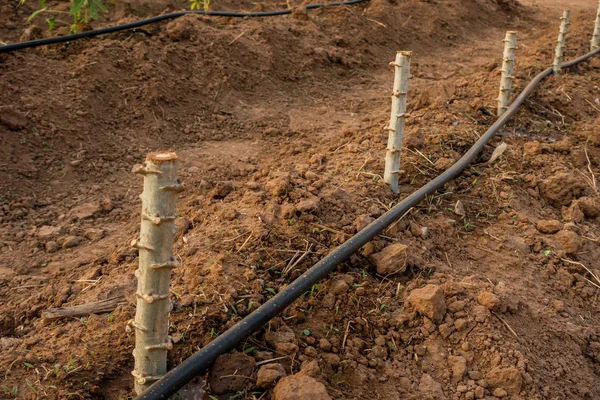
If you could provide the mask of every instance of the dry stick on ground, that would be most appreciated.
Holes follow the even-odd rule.
[[[563,258],[560,259],[563,261],[574,265],[578,265],[584,268],[594,279],[597,283],[591,282],[591,281],[584,277],[584,279],[588,280],[590,283],[598,288],[600,288],[600,276],[596,275],[592,270],[587,267],[582,263],[574,261],[569,259]]]
[[[591,42],[591,49],[592,51],[599,47],[600,45],[600,0],[599,2],[596,16],[594,30]]]
[[[245,246],[248,242],[252,236],[253,234],[253,230],[248,237],[240,247],[237,251],[238,253],[241,252],[241,251]]]
[[[492,311],[492,314],[498,318],[508,329],[518,340],[518,336],[511,326],[503,319],[497,314],[496,313]]]
[[[168,333],[169,316],[172,306],[169,296],[169,289],[171,270],[179,265],[172,252],[176,229],[175,224],[176,196],[183,188],[177,177],[177,155],[171,151],[147,154],[145,165],[137,168],[136,172],[144,176],[144,188],[141,196],[142,206],[140,239],[131,244],[139,250],[139,269],[135,272],[138,279],[137,295],[137,305],[135,319],[128,324],[136,330],[136,343],[134,351],[135,365],[132,374],[135,379],[135,393],[140,394],[152,384],[166,373],[167,365],[167,351],[173,347]]]
[[[124,303],[125,300],[123,296],[117,296],[106,300],[74,306],[48,309],[42,312],[42,315],[45,320],[49,320],[67,317],[78,317],[91,314],[96,314],[112,312],[116,309],[118,305]]]
[[[413,211],[414,207],[411,207],[410,209],[405,212],[402,216],[388,227],[385,232],[387,233],[401,221],[403,220],[405,216],[406,216]]]
[[[553,69],[554,75],[560,75],[560,71],[563,60],[566,36],[570,22],[570,10],[564,10],[561,19],[561,23],[555,51],[555,56],[553,65]]]
[[[600,109],[598,108],[591,102],[586,98],[584,98],[584,102],[585,101],[593,108],[597,111],[600,112]]]
[[[345,348],[346,342],[349,332],[350,325],[352,322],[352,320],[349,320],[346,327],[345,331],[341,348],[342,350]]]
[[[514,75],[513,77],[515,62],[515,55],[517,39],[517,32],[513,31],[508,31],[504,40],[503,39],[504,45],[503,62],[501,74],[501,78],[498,101],[498,106],[497,115],[500,116],[507,110],[510,103],[510,96]]]
[[[390,122],[387,128],[389,132],[385,165],[384,180],[390,187],[394,193],[399,193],[399,188],[398,183],[400,170],[401,152],[404,136],[404,129],[405,123],[408,85],[410,74],[410,60],[413,53],[400,51],[397,54],[395,62],[390,63],[395,67],[395,75],[394,86],[392,96],[392,102]]]
[[[282,276],[284,276],[288,274],[294,268],[311,252],[312,248],[312,244],[310,244],[307,249],[296,261],[292,263],[293,259],[289,262],[293,264],[287,266],[282,272]]]
[[[314,226],[322,230],[327,231],[331,233],[337,234],[341,234],[347,236],[349,235],[344,232],[340,231],[317,223],[313,223]]]
[[[246,33],[246,30],[243,31],[230,42],[229,41],[229,45],[231,45],[240,38]]]
[[[598,194],[598,189],[595,176],[591,167],[591,161],[588,154],[587,149],[587,141],[584,147],[584,151],[587,161],[587,167],[589,172],[591,176],[591,181],[592,187],[596,194],[597,196]]]

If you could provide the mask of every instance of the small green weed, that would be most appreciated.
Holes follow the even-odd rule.
[[[202,5],[202,8],[205,12],[209,10],[210,2],[210,0],[190,0],[190,9],[193,10],[200,10],[200,9]]]
[[[75,33],[78,31],[81,24],[86,24],[93,20],[97,20],[99,17],[99,12],[108,12],[107,8],[102,2],[102,0],[70,0],[71,6],[68,12],[48,8],[45,0],[38,0],[40,8],[31,14],[28,19],[28,22],[30,22],[39,15],[49,15],[45,21],[48,27],[48,30],[53,30],[57,22],[70,25],[69,33]],[[55,15],[68,15],[73,19],[71,24],[59,20],[57,21]],[[19,0],[19,5],[23,5],[27,0]]]

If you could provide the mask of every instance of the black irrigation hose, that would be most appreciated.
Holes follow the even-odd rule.
[[[84,38],[89,38],[104,34],[112,33],[124,30],[136,28],[165,20],[178,18],[190,14],[226,17],[236,17],[240,18],[249,17],[266,17],[284,15],[292,13],[293,9],[286,9],[284,10],[262,12],[246,12],[202,11],[185,11],[166,14],[126,24],[99,29],[75,34],[42,39],[0,46],[0,53],[4,53],[22,49],[71,41]],[[348,1],[334,2],[327,4],[329,6],[336,6],[357,4],[368,0],[350,0]],[[306,10],[325,7],[326,5],[321,3],[303,6]]]
[[[553,72],[551,67],[539,74],[529,83],[508,109],[452,167],[416,191],[329,254],[275,296],[249,315],[165,375],[139,396],[135,400],[151,400],[166,399],[195,377],[205,372],[214,362],[218,356],[231,350],[240,342],[261,328],[270,320],[276,316],[319,281],[368,242],[411,209],[416,206],[428,195],[432,194],[461,173],[483,149],[486,145],[516,112],[517,109],[534,90],[541,81]],[[600,48],[562,65],[562,68],[569,68],[600,53]]]

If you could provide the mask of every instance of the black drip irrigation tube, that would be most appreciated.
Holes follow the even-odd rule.
[[[165,375],[139,396],[135,400],[150,400],[167,399],[195,377],[203,373],[213,364],[217,357],[235,348],[236,345],[261,328],[270,320],[279,314],[316,283],[326,276],[338,265],[344,261],[412,208],[416,206],[428,195],[432,194],[461,173],[483,149],[486,145],[509,120],[516,112],[518,108],[533,91],[541,81],[553,72],[552,66],[537,75],[524,89],[507,110],[456,163],[443,173],[416,191],[329,254],[280,292],[256,310]],[[600,52],[600,48],[564,64],[560,68],[569,68],[592,57]]]
[[[4,53],[29,48],[72,41],[85,38],[90,38],[101,35],[136,28],[166,20],[178,18],[190,14],[223,17],[235,17],[239,18],[250,17],[266,17],[284,15],[293,13],[293,9],[286,9],[282,10],[261,12],[237,12],[215,11],[184,11],[165,14],[150,18],[130,23],[75,34],[42,39],[0,46],[0,53]],[[334,2],[326,4],[313,4],[301,6],[307,10],[321,8],[327,6],[337,6],[357,4],[368,0],[349,0],[347,1]]]

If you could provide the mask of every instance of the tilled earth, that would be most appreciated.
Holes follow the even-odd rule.
[[[515,2],[498,0],[422,1],[375,0],[355,6],[332,7],[268,19],[214,19],[192,16],[113,35],[0,56],[0,210],[0,398],[131,398],[134,336],[125,326],[135,313],[137,251],[128,246],[139,230],[141,179],[131,171],[152,150],[174,148],[180,157],[180,176],[186,187],[179,200],[175,252],[183,265],[172,276],[171,369],[247,315],[348,238],[455,162],[494,121],[504,31],[519,30],[515,93],[551,63],[561,7],[572,7],[566,60],[588,52],[596,5],[578,1]],[[600,202],[595,173],[600,170],[600,124],[599,60],[591,60],[544,82],[468,170],[404,216],[286,310],[186,388],[185,398],[237,399],[588,399],[600,398],[599,230]],[[381,182],[393,75],[388,65],[397,50],[413,50],[406,146],[402,156],[401,195],[396,196]],[[12,42],[50,35],[39,25],[27,26],[30,10],[3,3],[0,42]],[[93,28],[182,8],[174,2],[117,1]],[[42,311],[118,297],[126,299],[111,313],[44,321]],[[286,2],[212,1],[215,10],[268,10],[288,7]],[[507,150],[490,162],[491,154],[504,142]]]

